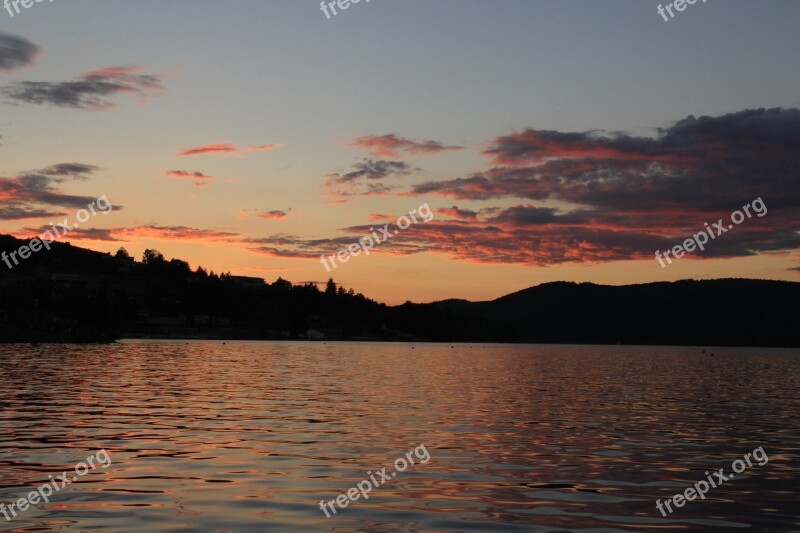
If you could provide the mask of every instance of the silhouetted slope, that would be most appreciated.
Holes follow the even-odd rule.
[[[458,303],[459,312],[480,316],[491,316],[514,325],[521,341],[548,343],[714,345],[747,346],[800,346],[800,331],[797,327],[797,305],[800,300],[800,283],[780,281],[737,279],[665,282],[623,286],[607,286],[584,283],[556,282],[525,289],[490,302],[474,303],[471,307]],[[440,306],[447,308],[451,305],[441,301]]]

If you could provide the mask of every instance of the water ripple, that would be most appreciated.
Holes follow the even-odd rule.
[[[800,529],[798,512],[800,437],[796,417],[800,409],[800,353],[796,350],[716,349],[714,359],[694,348],[461,345],[457,346],[382,344],[247,342],[128,342],[107,346],[0,346],[0,502],[10,503],[100,450],[107,449],[113,464],[90,471],[60,492],[8,522],[0,515],[1,531],[250,531],[623,531],[664,530],[698,531],[748,528],[782,530]],[[655,499],[666,499],[760,445],[769,453],[769,464],[752,468],[664,519],[655,508]],[[319,501],[333,499],[363,479],[424,442],[431,462],[415,465],[329,519],[320,511]]]

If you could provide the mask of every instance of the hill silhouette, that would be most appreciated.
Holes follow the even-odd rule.
[[[337,285],[331,278],[321,289],[314,283],[294,284],[280,278],[269,285],[262,279],[209,272],[199,267],[193,271],[185,261],[164,258],[157,250],[147,250],[137,262],[122,249],[114,256],[62,243],[52,243],[52,250],[36,253],[12,269],[0,262],[0,342],[101,342],[125,337],[156,338],[373,340],[460,342],[505,342],[773,346],[800,346],[794,309],[800,298],[800,282],[729,279],[617,286],[564,282],[550,283],[526,289],[489,302],[472,302],[454,299],[434,303],[387,306]],[[0,234],[0,252],[16,250],[28,242]]]
[[[797,326],[797,303],[800,299],[800,283],[783,281],[740,279],[718,279],[714,280],[664,282],[619,286],[607,286],[588,283],[556,282],[533,287],[487,302],[444,301],[438,305],[463,315],[492,316],[514,327],[520,342],[542,343],[677,345],[720,346],[800,346],[800,330]]]

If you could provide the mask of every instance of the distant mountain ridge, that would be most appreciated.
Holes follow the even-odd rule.
[[[475,316],[490,316],[513,325],[518,333],[518,341],[540,343],[639,344],[664,344],[718,346],[800,346],[800,329],[798,325],[798,304],[800,300],[800,282],[742,279],[718,279],[714,280],[687,280],[619,286],[598,285],[590,283],[556,282],[539,285],[507,295],[492,301],[471,303],[457,300],[449,300],[435,303],[440,308]]]

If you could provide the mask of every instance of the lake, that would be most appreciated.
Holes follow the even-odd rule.
[[[751,527],[800,530],[800,350],[664,347],[352,343],[127,341],[105,346],[47,345],[0,345],[0,503],[17,505],[9,521],[0,514],[1,531],[220,532],[302,531],[643,531],[666,530],[701,531]],[[731,474],[734,462],[760,447],[769,460],[762,464],[753,459],[744,471],[665,516],[655,507],[722,468]],[[45,484],[52,488],[48,503],[17,502]],[[360,483],[371,488],[352,501],[345,494]],[[77,478],[62,489],[54,480],[64,472]],[[396,475],[387,480],[375,475],[384,467]]]

